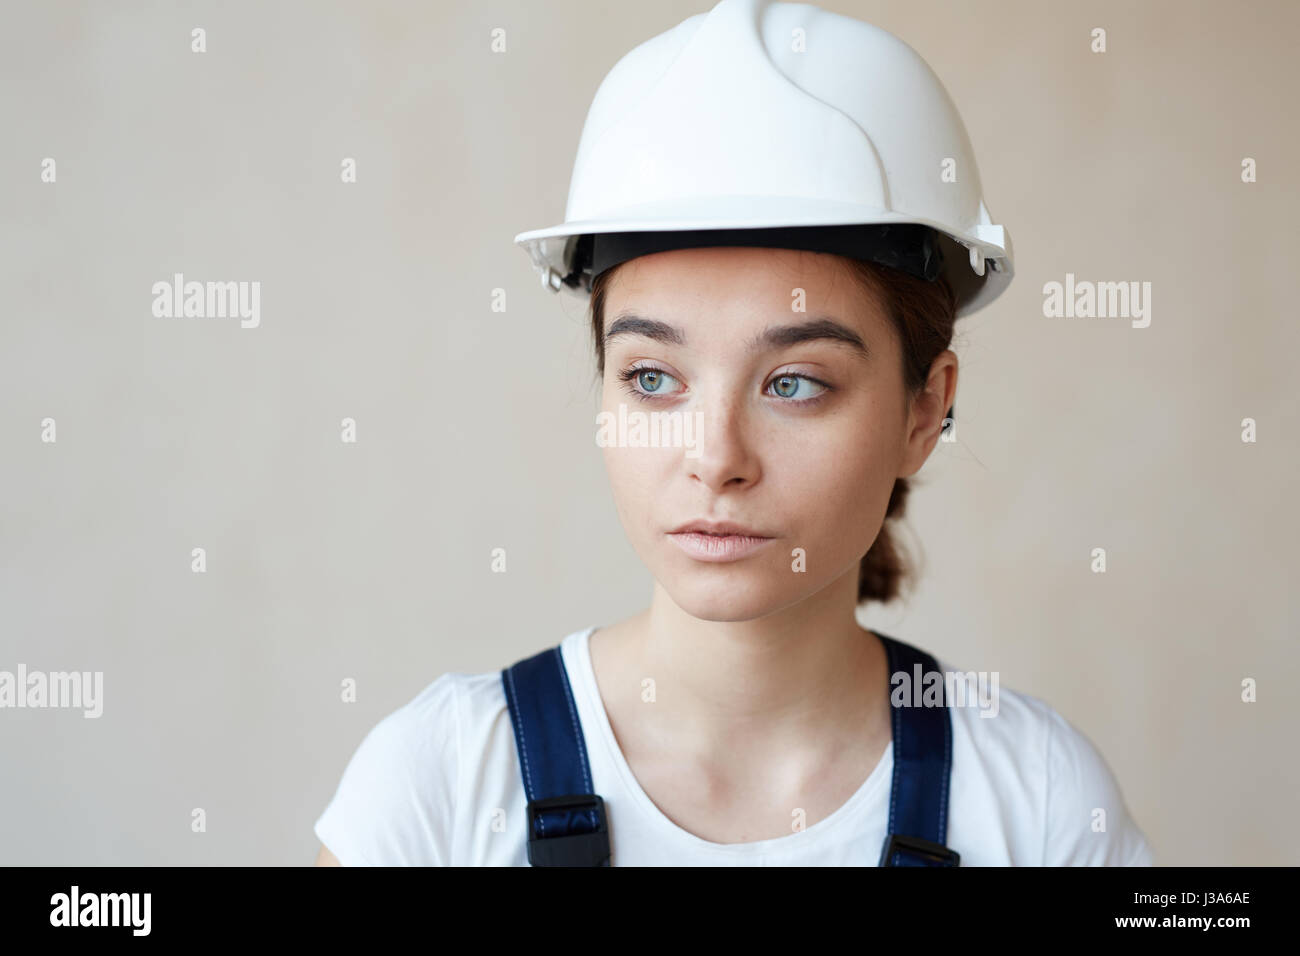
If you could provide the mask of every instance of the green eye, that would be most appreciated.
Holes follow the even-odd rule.
[[[641,401],[653,401],[652,395],[671,394],[664,381],[677,382],[676,378],[663,370],[652,366],[634,366],[618,372],[618,376],[623,384],[623,389]]]
[[[659,401],[684,389],[672,389],[668,383],[682,384],[676,377],[655,366],[639,365],[623,369],[616,374],[624,391],[643,402]],[[810,405],[832,390],[833,386],[809,376],[792,373],[778,376],[771,380],[766,393],[785,400],[788,405]]]
[[[658,391],[663,382],[663,378],[672,376],[667,376],[659,370],[655,369],[642,369],[638,371],[638,382],[645,391],[652,393]]]
[[[821,395],[827,388],[824,384],[807,376],[792,374],[778,376],[772,380],[772,387],[776,389],[776,394],[780,397],[790,399],[794,401],[808,401]],[[817,387],[818,391],[800,398],[796,398],[800,383],[807,383]]]

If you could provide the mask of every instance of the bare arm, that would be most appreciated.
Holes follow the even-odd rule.
[[[314,865],[318,867],[323,866],[341,866],[340,862],[329,849],[322,844],[320,851]]]

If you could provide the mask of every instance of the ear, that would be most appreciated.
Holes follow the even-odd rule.
[[[947,412],[953,405],[958,375],[958,360],[953,350],[946,350],[933,360],[925,386],[911,402],[907,422],[903,455],[898,477],[909,477],[919,471],[931,453],[942,432]]]

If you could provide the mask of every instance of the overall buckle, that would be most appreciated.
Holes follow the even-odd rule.
[[[527,804],[528,842],[528,859],[531,866],[576,867],[609,866],[610,846],[604,802],[598,794],[574,794],[532,801]],[[539,836],[535,823],[541,812],[582,811],[595,813],[597,822],[594,830],[551,837]]]
[[[911,865],[955,867],[960,866],[960,855],[955,851],[945,846],[922,838],[898,834],[891,834],[887,837],[879,866]],[[892,862],[896,852],[901,852],[922,859],[919,863],[896,864]]]

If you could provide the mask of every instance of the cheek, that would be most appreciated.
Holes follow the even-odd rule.
[[[888,430],[872,425],[876,420],[857,415],[802,430],[781,459],[780,477],[775,482],[778,497],[791,512],[794,526],[821,539],[820,546],[846,552],[865,552],[878,531],[893,488],[899,462],[897,448]]]
[[[602,451],[613,498],[625,528],[630,533],[635,533],[653,524],[652,503],[664,487],[671,464],[672,449],[607,446]]]
[[[619,427],[621,407],[626,429],[635,416],[648,416],[653,409],[647,408],[625,393],[621,384],[608,378],[603,385],[601,414],[605,416],[606,428],[597,432],[613,499],[626,533],[631,537],[657,532],[664,517],[656,512],[655,506],[681,466],[681,449],[640,446],[630,432]]]

